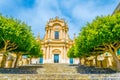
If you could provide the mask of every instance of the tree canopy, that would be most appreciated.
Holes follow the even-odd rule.
[[[28,56],[31,57],[42,57],[43,56],[41,48],[40,43],[39,41],[33,41],[35,42],[33,47],[31,48],[30,53]]]
[[[112,15],[97,17],[96,18],[96,19],[91,22],[93,23],[87,23],[87,25],[81,29],[81,33],[80,31],[79,35],[76,40],[75,47],[75,55],[79,57],[80,56],[87,56],[92,55],[92,52],[99,51],[96,53],[100,53],[100,51],[103,52],[107,51],[111,53],[115,60],[115,62],[118,62],[118,60],[116,56],[116,52],[117,50],[120,46],[120,14],[116,14],[114,15],[110,16]],[[119,67],[120,69],[120,66]]]
[[[75,58],[76,57],[74,53],[74,46],[72,46],[69,50],[67,54],[68,57],[71,58]]]
[[[23,22],[22,22],[19,20],[12,18],[10,18],[0,15],[0,46],[1,44],[0,49],[1,49],[0,51],[5,51],[3,52],[9,51],[7,52],[11,51],[24,52],[30,53],[32,50],[32,53],[36,54],[38,50],[38,53],[41,51],[37,49],[40,48],[40,44],[37,44],[37,43],[34,36],[33,35],[32,30],[31,32],[31,27],[26,24]],[[33,49],[34,47],[34,51]],[[38,47],[35,47],[36,46]]]
[[[87,54],[95,49],[95,46],[97,49],[97,47],[106,45],[109,44],[107,45],[114,43],[115,45],[115,43],[119,44],[120,40],[120,35],[119,37],[120,33],[120,15],[116,14],[118,15],[108,16],[104,16],[98,17],[94,20],[93,21],[92,23],[89,23],[85,26],[87,27],[83,27],[78,37],[77,36],[76,45],[76,49],[77,47],[76,53],[82,52],[83,53],[87,53]]]

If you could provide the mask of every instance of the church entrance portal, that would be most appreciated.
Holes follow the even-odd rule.
[[[59,54],[54,54],[54,63],[59,63]]]

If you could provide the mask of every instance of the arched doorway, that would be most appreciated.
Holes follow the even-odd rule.
[[[55,49],[52,51],[53,55],[53,62],[55,63],[59,63],[60,61],[60,55],[61,51],[59,49]]]

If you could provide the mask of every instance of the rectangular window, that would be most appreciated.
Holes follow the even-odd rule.
[[[55,39],[59,39],[59,31],[55,31]]]

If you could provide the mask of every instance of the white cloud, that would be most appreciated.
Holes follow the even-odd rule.
[[[90,21],[94,19],[96,16],[107,15],[112,13],[114,9],[115,6],[110,4],[108,5],[106,5],[96,6],[96,2],[90,1],[85,4],[76,5],[73,10],[72,12],[72,16],[77,19],[80,20],[86,21]]]
[[[26,10],[27,9],[24,9],[17,14],[17,15],[19,18],[19,19],[23,20],[27,23],[32,26],[32,29],[35,35],[37,35],[39,31],[41,34],[43,38],[45,27],[46,24],[49,19],[55,17],[56,16],[60,16],[61,14],[58,8],[59,8],[57,4],[57,1],[53,3],[53,2],[50,1],[52,0],[46,0],[48,1],[40,0],[42,1],[38,0],[36,2],[36,6],[34,8]]]
[[[64,18],[67,23],[68,23],[69,28],[70,38],[72,35],[72,39],[74,33],[79,33],[80,28],[87,22],[85,21],[90,21],[96,17],[96,16],[100,15],[104,15],[111,14],[116,6],[117,6],[117,0],[110,0],[115,2],[114,3],[102,5],[99,5],[100,2],[101,4],[101,0],[89,0],[85,1],[79,0],[36,0],[34,7],[26,9],[27,8],[17,6],[16,2],[13,1],[15,0],[0,0],[0,12],[1,10],[3,14],[11,15],[14,16],[14,17],[26,22],[28,25],[32,26],[32,30],[36,37],[39,31],[41,35],[42,38],[44,36],[45,32],[45,26],[47,22],[50,18],[54,18],[55,16],[59,16],[60,18]]]

